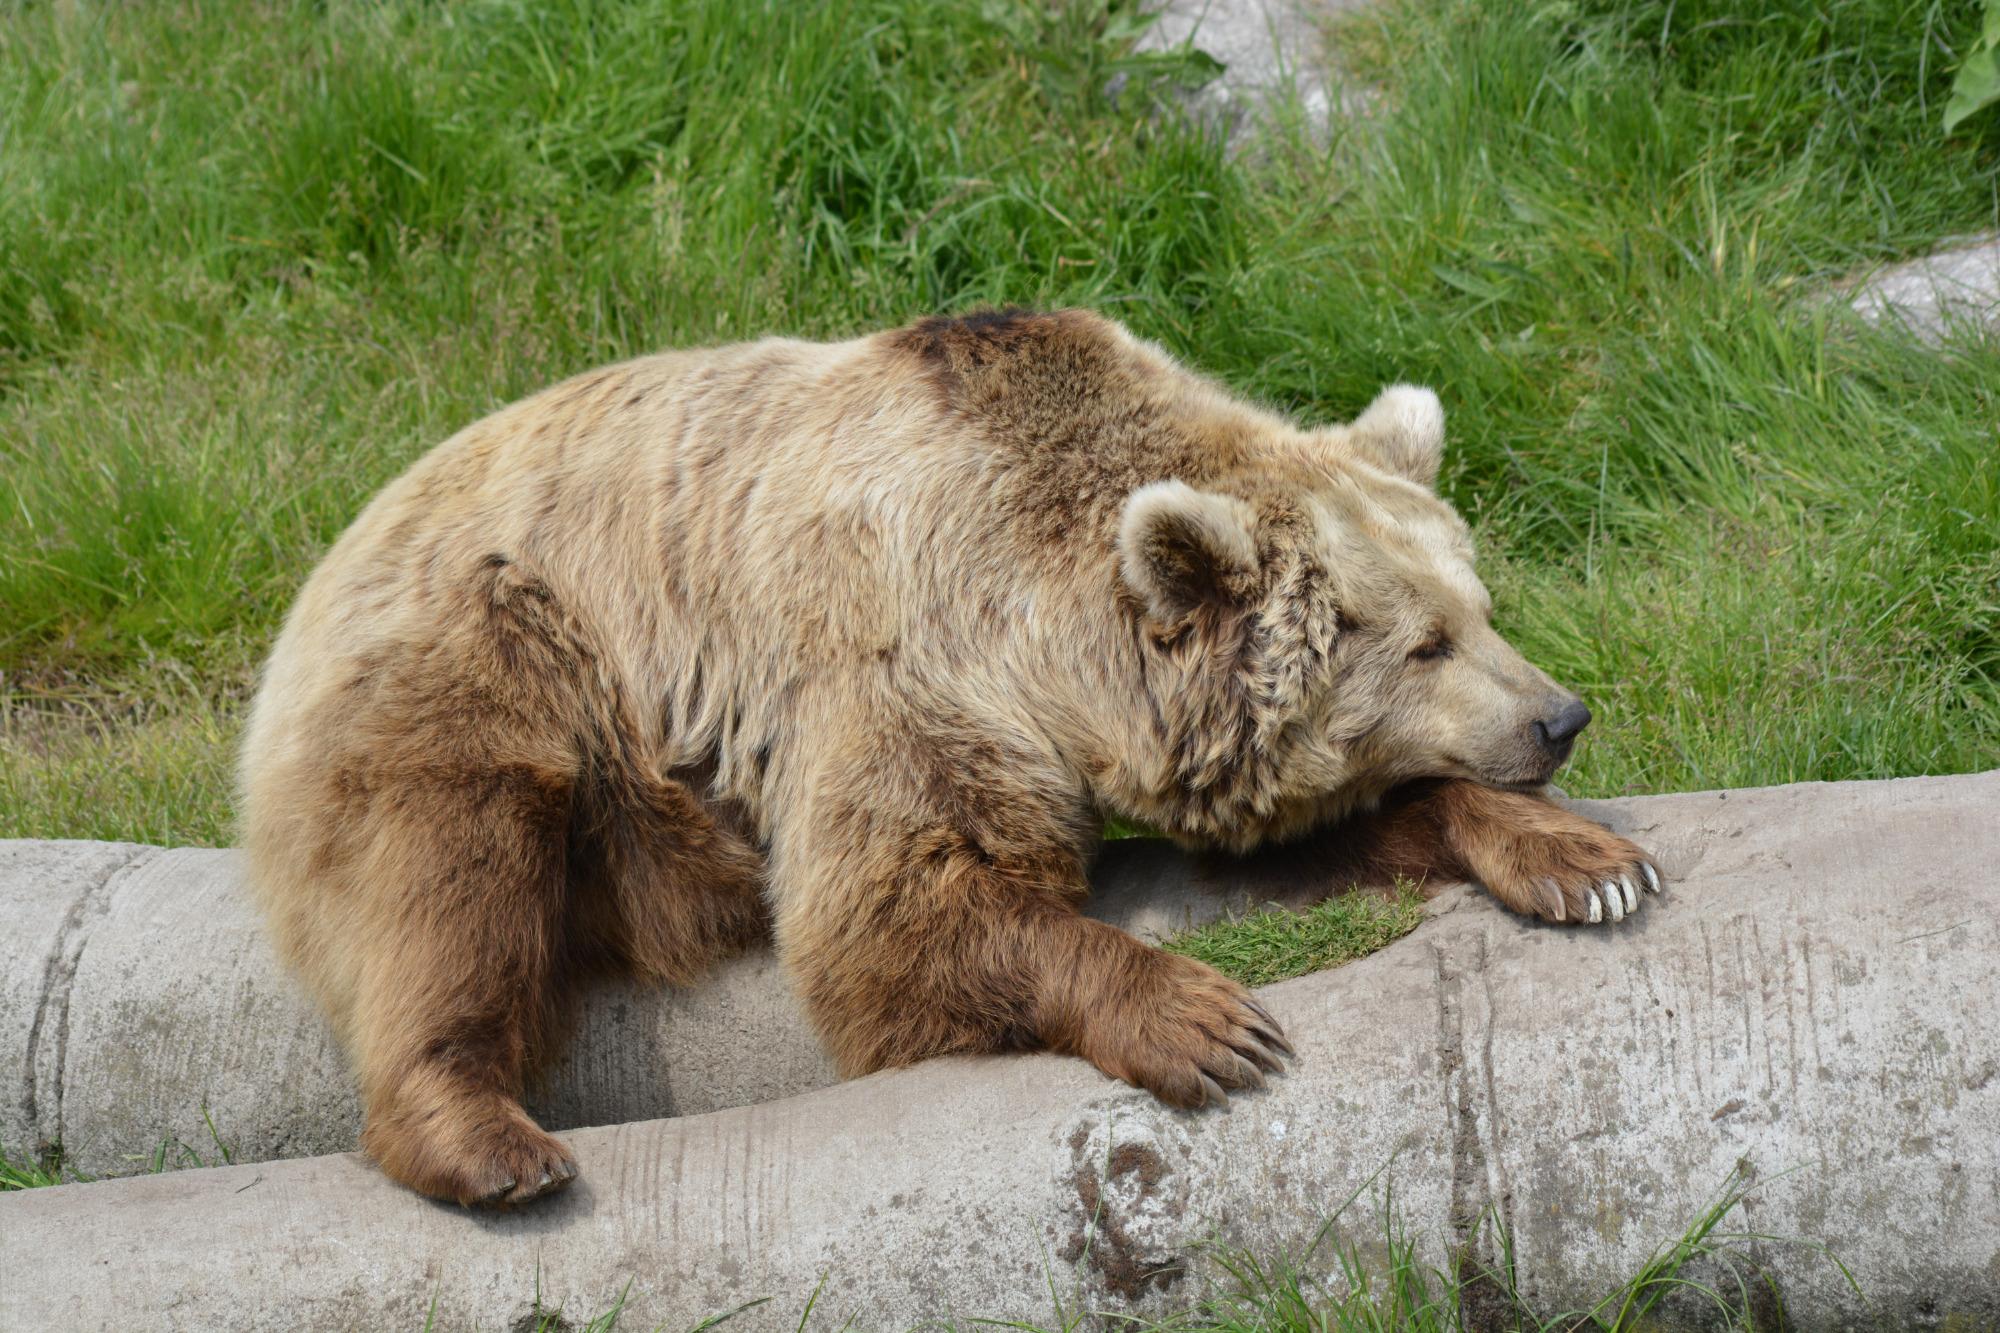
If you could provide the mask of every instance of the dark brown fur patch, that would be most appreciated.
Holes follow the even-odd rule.
[[[1113,323],[1086,309],[1037,312],[1013,307],[953,317],[931,317],[887,336],[889,344],[915,357],[951,412],[977,426],[1009,465],[1009,482],[996,496],[999,520],[1038,541],[1057,547],[1072,530],[1107,530],[1126,494],[1147,481],[1173,476],[1198,485],[1242,461],[1242,450],[1231,423],[1177,420],[1167,406],[1171,386]]]
[[[981,368],[1018,355],[1058,333],[1062,317],[1015,306],[982,309],[958,316],[933,316],[922,319],[893,336],[896,344],[916,353],[936,369],[956,373]]]

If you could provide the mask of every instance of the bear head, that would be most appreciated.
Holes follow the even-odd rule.
[[[1591,715],[1580,700],[1532,665],[1492,627],[1492,600],[1476,574],[1468,525],[1434,490],[1444,438],[1443,409],[1427,388],[1389,387],[1353,423],[1314,431],[1273,431],[1256,441],[1241,464],[1196,486],[1170,479],[1139,486],[1125,499],[1116,536],[1118,569],[1138,630],[1158,748],[1117,804],[1183,841],[1243,848],[1368,806],[1390,787],[1416,779],[1459,777],[1502,788],[1532,789],[1548,782]]]

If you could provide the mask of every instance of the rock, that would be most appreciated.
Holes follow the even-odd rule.
[[[896,1327],[979,1315],[1054,1326],[1083,1310],[1165,1312],[1213,1275],[1210,1236],[1273,1258],[1301,1254],[1327,1213],[1359,1190],[1333,1232],[1368,1245],[1370,1192],[1392,1186],[1398,1214],[1437,1264],[1455,1247],[1495,1260],[1487,1210],[1511,1231],[1520,1283],[1542,1313],[1583,1308],[1628,1277],[1742,1169],[1758,1183],[1730,1229],[1830,1242],[1865,1299],[1813,1247],[1746,1241],[1797,1328],[1991,1328],[2000,1317],[2000,987],[2000,771],[1988,774],[1634,799],[1591,808],[1654,849],[1673,883],[1625,924],[1587,929],[1530,924],[1459,888],[1415,934],[1366,960],[1261,991],[1299,1048],[1291,1072],[1221,1110],[1176,1113],[1072,1060],[1046,1055],[943,1060],[752,1107],[573,1133],[583,1178],[567,1193],[509,1216],[468,1212],[411,1195],[348,1155],[31,1190],[0,1199],[0,1326],[27,1328],[519,1327],[535,1296],[579,1322],[623,1300],[623,1326],[682,1328],[762,1298],[730,1327],[794,1329],[810,1299],[815,1327]],[[1654,1327],[1713,1327],[1715,1311],[1685,1295]],[[1316,1276],[1332,1263],[1324,1244],[1305,1265]]]
[[[1193,111],[1216,121],[1235,143],[1265,112],[1296,102],[1309,128],[1322,133],[1328,125],[1336,95],[1344,104],[1365,100],[1359,91],[1339,90],[1325,65],[1325,24],[1334,15],[1362,8],[1370,0],[1166,0],[1147,8],[1158,15],[1134,45],[1140,52],[1165,52],[1191,45],[1222,62],[1222,73],[1189,98]]]
[[[1926,342],[1936,342],[1958,327],[2000,332],[2000,234],[1973,243],[1888,267],[1863,280],[1849,295],[1854,310],[1872,322],[1897,320]]]

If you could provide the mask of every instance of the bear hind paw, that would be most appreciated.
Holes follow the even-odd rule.
[[[469,1206],[507,1209],[562,1190],[576,1179],[579,1171],[571,1151],[515,1106],[496,1114],[434,1115],[370,1126],[363,1138],[363,1148],[391,1177],[427,1195]]]

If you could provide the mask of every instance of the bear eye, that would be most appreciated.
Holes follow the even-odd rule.
[[[1426,661],[1443,659],[1450,656],[1452,649],[1451,641],[1440,631],[1432,634],[1409,652],[1410,660]]]

